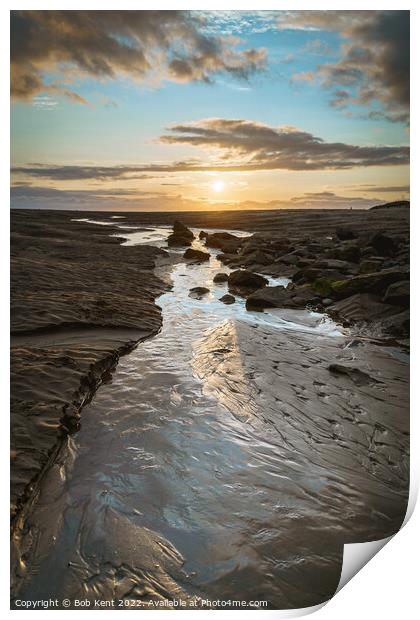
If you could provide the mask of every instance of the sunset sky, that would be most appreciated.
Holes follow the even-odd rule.
[[[409,12],[364,11],[166,12],[24,11],[11,14],[12,65],[12,207],[125,210],[182,210],[236,208],[368,207],[382,202],[409,197]]]

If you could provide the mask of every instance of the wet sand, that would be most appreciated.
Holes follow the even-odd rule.
[[[14,530],[14,595],[34,598],[57,596],[137,600],[147,609],[152,601],[176,597],[189,601],[209,598],[266,599],[272,609],[315,605],[333,594],[340,575],[343,543],[378,539],[397,531],[404,517],[408,490],[408,368],[404,352],[337,324],[323,314],[301,310],[273,310],[263,313],[248,312],[240,298],[230,307],[217,300],[226,292],[226,285],[213,285],[212,276],[223,269],[214,250],[209,265],[190,265],[145,246],[132,245],[133,236],[118,255],[118,274],[113,278],[110,262],[97,297],[116,286],[122,305],[128,289],[138,305],[148,296],[147,314],[138,306],[135,320],[132,309],[111,315],[112,330],[102,317],[94,323],[58,320],[62,306],[50,307],[42,328],[21,322],[12,339],[13,355],[24,370],[12,389],[18,398],[17,417],[30,440],[44,447],[44,427],[51,428],[49,463],[38,464],[44,472],[18,513]],[[91,262],[116,247],[110,234],[132,234],[116,228],[105,214],[96,217],[110,226],[71,221],[68,214],[57,214],[51,220],[55,238],[86,239]],[[81,428],[63,429],[61,408],[73,402],[87,373],[95,373],[84,400],[80,395]],[[141,269],[141,288],[134,281],[133,260],[139,264],[162,263],[154,275],[151,268]],[[156,300],[163,313],[163,330],[153,338],[160,327],[160,312],[152,300],[165,290],[170,271],[174,289]],[[188,297],[189,288],[208,285],[209,295],[201,300]],[[52,258],[50,242],[44,240],[30,251]],[[404,234],[405,219],[387,215],[398,234]],[[327,213],[323,235],[337,223],[338,214]],[[24,457],[40,458],[23,441],[19,446]],[[144,337],[146,341],[119,360],[119,354]],[[261,220],[263,227],[272,214],[256,214],[254,231]],[[33,215],[37,226],[45,225],[47,214]],[[29,425],[35,409],[40,422],[35,430]],[[115,280],[126,271],[123,288]],[[334,365],[347,368],[348,373],[334,372]],[[90,404],[89,400],[100,383],[104,383]],[[192,214],[191,218],[209,219],[213,216]],[[73,279],[74,292],[83,279]],[[233,224],[236,213],[224,217]],[[41,411],[41,403],[56,416]],[[136,213],[137,226],[145,216]],[[18,273],[22,256],[17,252]],[[58,281],[54,294],[60,299]]]

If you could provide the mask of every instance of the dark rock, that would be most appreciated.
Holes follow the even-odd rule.
[[[369,322],[388,317],[395,312],[395,307],[389,304],[384,304],[378,296],[368,293],[356,294],[335,303],[328,308],[328,312],[332,317],[341,321],[343,320],[351,323],[360,321]]]
[[[221,249],[225,253],[236,253],[244,240],[232,234],[225,232],[217,233],[207,234],[205,242],[206,246],[212,248]]]
[[[308,267],[297,271],[293,276],[292,280],[296,283],[310,283],[322,278],[323,279],[334,281],[335,280],[341,280],[345,278],[344,274],[334,269],[319,269],[312,267]]]
[[[345,242],[330,250],[329,250],[328,254],[330,258],[353,263],[359,263],[361,255],[361,251],[360,247],[355,243],[349,242]]]
[[[206,239],[209,234],[210,233],[208,233],[204,231],[200,231],[199,235],[199,239],[201,240]]]
[[[273,263],[274,258],[273,254],[269,254],[260,250],[256,250],[246,255],[245,260],[242,260],[241,263],[244,267],[248,267],[253,265],[257,265],[266,266]]]
[[[247,297],[246,306],[246,310],[262,310],[265,308],[304,308],[308,305],[314,305],[319,303],[319,297],[309,286],[301,286],[297,287],[292,285],[287,287],[280,286],[270,287],[265,287],[256,291]]]
[[[342,226],[343,227],[337,227],[336,232],[336,237],[340,240],[344,241],[345,240],[352,240],[357,238],[357,233],[352,229],[351,228]]]
[[[218,273],[214,276],[213,281],[216,283],[222,283],[227,282],[228,278],[228,274],[223,272],[219,273]]]
[[[183,256],[186,260],[191,260],[201,262],[207,261],[211,258],[209,253],[194,249],[190,248],[185,251],[185,252]]]
[[[332,270],[336,270],[344,274],[353,273],[358,271],[358,266],[354,263],[347,261],[335,259],[322,259],[315,262],[313,266],[317,268]]]
[[[364,274],[369,273],[380,271],[384,259],[376,257],[369,257],[361,261],[359,270],[360,274]]]
[[[237,292],[242,295],[244,294],[248,294],[260,288],[264,287],[268,284],[268,280],[262,276],[247,270],[237,270],[228,275],[228,288]]]
[[[378,232],[371,238],[367,245],[372,247],[375,249],[376,253],[382,256],[393,256],[398,249],[398,245],[394,238],[381,232]]]
[[[225,304],[229,305],[235,303],[235,301],[236,301],[234,296],[229,294],[226,294],[218,300]]]
[[[390,284],[403,280],[407,280],[408,276],[408,272],[397,268],[392,268],[373,273],[352,277],[345,280],[333,282],[331,286],[333,295],[337,299],[341,299],[359,293],[374,293],[383,295]]]
[[[406,280],[395,282],[388,287],[384,296],[383,301],[387,303],[399,305],[405,307],[409,306],[410,294],[410,282]]]
[[[175,221],[173,227],[173,233],[169,236],[167,240],[168,246],[177,247],[183,247],[191,245],[192,240],[194,239],[194,235],[185,225],[178,221]]]
[[[199,286],[190,289],[189,296],[197,299],[201,299],[204,296],[210,292],[208,288]]]
[[[227,253],[216,254],[218,255],[216,257],[222,264],[231,266],[239,264],[238,263],[238,256],[237,254]]]
[[[389,317],[381,321],[381,326],[383,331],[395,337],[402,338],[408,338],[410,331],[410,314],[409,310],[405,310]]]
[[[299,256],[293,253],[289,253],[281,256],[278,260],[278,261],[287,265],[296,266],[298,266],[297,265],[299,261]]]

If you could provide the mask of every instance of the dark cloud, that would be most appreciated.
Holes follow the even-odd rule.
[[[103,181],[123,179],[126,180],[149,179],[156,178],[151,175],[145,174],[139,174],[139,168],[134,166],[90,166],[74,165],[52,166],[39,164],[29,165],[30,166],[20,167],[16,166],[11,168],[12,174],[49,179],[59,181],[88,180],[96,180]]]
[[[346,91],[340,89],[337,96],[332,99],[334,105],[339,106],[349,103],[362,105],[379,104],[381,109],[373,111],[376,118],[383,117],[397,122],[409,120],[410,50],[410,11],[294,11],[280,18],[280,27],[285,28],[303,28],[337,32],[345,38],[346,42],[341,48],[341,58],[336,63],[329,63],[319,66],[316,73],[327,87],[346,87]]]
[[[407,193],[411,190],[409,185],[403,185],[401,186],[362,186],[358,191],[373,193],[392,193],[396,192],[401,193]]]
[[[246,78],[251,74],[264,68],[266,61],[265,49],[238,49],[238,40],[228,36],[222,37],[205,31],[205,18],[186,11],[11,11],[11,76],[12,96],[17,99],[29,99],[42,92],[61,93],[83,104],[85,100],[68,87],[80,77],[112,79],[122,76],[135,80],[210,81],[216,73],[225,72],[240,78]],[[44,76],[48,71],[60,76],[57,81],[47,82]]]
[[[234,164],[221,163],[217,166],[204,166],[205,170],[271,170],[275,169],[294,170],[316,170],[404,164],[409,161],[409,148],[404,146],[361,146],[335,142],[328,142],[310,133],[291,127],[272,127],[252,121],[215,118],[184,124],[176,125],[170,128],[171,135],[161,136],[160,141],[171,144],[188,144],[200,147],[214,147],[222,150],[224,159],[238,162]],[[203,169],[202,165],[190,169]]]

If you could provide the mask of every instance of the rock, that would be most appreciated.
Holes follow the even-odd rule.
[[[384,294],[389,285],[402,280],[407,280],[408,276],[408,272],[402,270],[397,268],[393,268],[383,270],[379,272],[352,277],[345,280],[333,282],[331,285],[333,297],[337,299],[341,299],[359,293],[375,293],[380,295]]]
[[[190,289],[189,296],[197,299],[201,299],[202,297],[206,295],[210,292],[208,288],[199,286]]]
[[[370,257],[361,261],[359,270],[360,274],[364,274],[369,273],[380,271],[382,264],[384,259],[374,257]]]
[[[409,310],[405,310],[405,311],[395,314],[382,320],[380,324],[383,331],[395,337],[402,338],[408,338],[410,331],[410,314]]]
[[[290,266],[295,266],[298,264],[299,260],[299,256],[293,253],[289,253],[281,256],[278,260],[280,262]]]
[[[208,233],[204,231],[200,231],[199,235],[199,239],[201,240],[206,239],[209,233]]]
[[[387,303],[399,305],[405,307],[409,307],[410,293],[410,282],[407,280],[403,280],[401,281],[395,282],[388,287],[384,296],[383,301]]]
[[[234,296],[229,294],[225,294],[225,295],[218,299],[223,303],[229,305],[235,303],[235,301],[236,301]]]
[[[384,256],[393,256],[398,249],[398,244],[392,237],[381,232],[378,232],[371,238],[367,245],[373,247],[377,254]]]
[[[237,254],[227,253],[219,253],[221,254],[217,254],[216,258],[223,264],[228,265],[237,265],[238,263],[238,256]]]
[[[354,263],[347,261],[335,259],[322,259],[317,261],[312,265],[316,268],[332,270],[336,270],[344,274],[353,273],[358,272],[358,266]]]
[[[395,312],[395,307],[389,304],[384,304],[378,296],[368,293],[353,295],[343,300],[339,301],[328,307],[328,312],[333,318],[351,323],[361,321],[369,322],[388,317]]]
[[[218,273],[214,276],[213,281],[218,284],[221,283],[227,282],[228,278],[228,274],[223,272],[219,272],[221,273]]]
[[[260,250],[255,251],[250,253],[246,256],[245,260],[242,260],[241,263],[244,267],[248,267],[256,265],[266,266],[273,263],[274,257],[272,254],[268,254]]]
[[[287,287],[280,286],[270,287],[265,287],[256,291],[247,297],[246,306],[246,310],[262,310],[266,308],[305,308],[307,305],[319,303],[319,296],[308,286],[289,286]]]
[[[328,368],[329,371],[335,374],[343,375],[349,378],[358,386],[370,385],[378,383],[378,380],[372,377],[368,374],[354,367],[347,366],[340,364],[330,364]]]
[[[228,275],[228,284],[229,290],[233,290],[241,294],[248,294],[260,288],[264,287],[268,284],[268,280],[264,277],[260,275],[247,270],[237,270]]]
[[[244,240],[231,234],[226,232],[221,232],[219,233],[207,234],[205,242],[206,246],[217,249],[221,249],[223,253],[236,253]]]
[[[325,298],[323,299],[322,300],[322,304],[325,308],[326,307],[330,306],[333,302],[333,300],[329,298]]]
[[[186,260],[191,260],[201,262],[207,261],[211,258],[209,253],[194,249],[190,248],[185,251],[185,252],[183,256]]]
[[[179,246],[177,247],[189,246],[194,238],[194,235],[185,225],[178,221],[175,221],[173,227],[173,233],[169,236],[167,240],[168,246]]]
[[[353,263],[359,263],[361,255],[361,251],[360,247],[355,243],[349,242],[345,242],[330,250],[329,250],[328,254],[330,258]]]
[[[309,283],[322,278],[328,280],[332,281],[337,280],[341,280],[345,278],[344,274],[334,269],[324,269],[309,267],[296,271],[292,278],[293,282],[298,283]]]
[[[351,240],[356,239],[358,235],[357,234],[354,230],[348,227],[342,226],[336,228],[336,237],[340,240]]]

